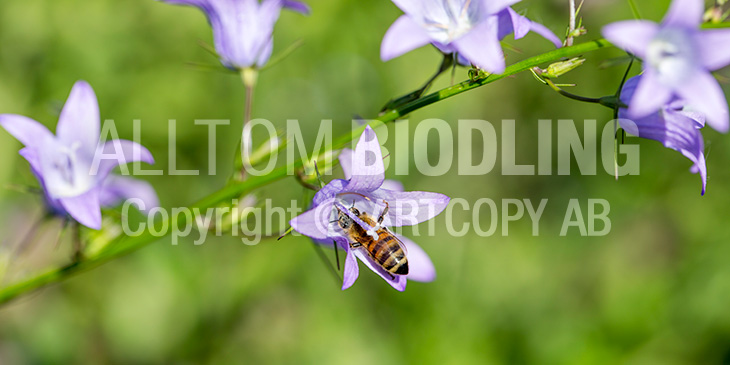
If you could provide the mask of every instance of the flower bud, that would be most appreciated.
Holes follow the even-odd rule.
[[[573,70],[582,65],[585,61],[585,59],[577,58],[578,57],[565,61],[557,62],[549,65],[547,69],[542,72],[541,76],[547,78],[556,78],[561,76]]]

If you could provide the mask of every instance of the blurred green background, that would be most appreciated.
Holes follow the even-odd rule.
[[[140,251],[65,282],[26,296],[0,308],[0,363],[236,363],[246,361],[328,363],[447,363],[646,364],[730,363],[730,231],[727,220],[730,149],[727,137],[705,128],[710,180],[705,198],[700,196],[700,178],[689,173],[690,161],[652,141],[641,141],[641,174],[616,181],[599,167],[597,176],[528,176],[501,176],[499,166],[487,176],[458,176],[455,166],[447,176],[428,178],[417,174],[396,177],[410,190],[436,191],[471,201],[483,198],[549,199],[538,237],[532,237],[529,219],[512,224],[509,236],[451,238],[446,232],[444,215],[436,219],[436,236],[414,238],[430,255],[439,273],[435,283],[410,283],[404,293],[397,292],[364,267],[355,286],[342,293],[306,238],[299,237],[247,246],[234,238],[212,238],[195,247],[190,239],[175,247],[166,238]],[[190,68],[185,62],[215,63],[195,42],[211,42],[211,31],[199,10],[146,0],[3,0],[0,4],[0,113],[22,113],[55,128],[58,112],[76,79],[89,80],[98,95],[103,119],[115,119],[121,138],[132,138],[132,120],[142,119],[142,142],[155,154],[158,168],[168,169],[168,119],[177,119],[178,169],[207,169],[206,127],[192,125],[195,119],[234,119],[232,126],[220,129],[218,176],[146,176],[157,189],[164,207],[186,206],[224,185],[241,122],[244,93],[238,77]],[[387,100],[417,88],[435,70],[440,58],[429,46],[384,64],[379,58],[380,40],[400,12],[389,0],[307,0],[314,10],[310,18],[284,11],[275,31],[275,53],[302,38],[304,45],[282,63],[261,75],[252,114],[284,127],[286,119],[300,119],[311,150],[320,119],[334,119],[336,135],[348,132],[353,115],[373,116]],[[596,119],[602,127],[612,116],[608,109],[562,99],[525,72],[412,114],[411,129],[420,120],[439,117],[454,125],[459,118],[490,120],[499,129],[501,119],[517,119],[517,161],[536,164],[537,119]],[[41,216],[40,198],[6,187],[36,184],[25,162],[16,154],[21,145],[4,131],[0,131],[0,251],[7,253]],[[52,220],[38,232],[31,249],[10,263],[5,283],[67,260],[71,249],[67,239],[53,247],[61,223]],[[607,199],[611,204],[612,232],[604,237],[559,236],[570,199]],[[603,60],[623,55],[615,49],[589,53],[586,65],[564,78],[579,85],[571,91],[592,97],[613,94],[624,68],[598,69]],[[587,1],[582,14],[589,33],[577,41],[598,38],[603,24],[633,17],[626,0]],[[568,1],[524,0],[514,8],[562,35],[567,21]],[[518,50],[507,51],[508,64],[550,49],[549,43],[533,34],[521,41],[506,40]],[[257,192],[284,206],[303,192],[292,178]],[[642,17],[659,21],[669,1],[639,2]],[[471,221],[471,213],[456,208],[456,223]],[[479,219],[485,226],[492,221],[487,209]],[[445,75],[436,87],[448,86],[451,78]],[[466,79],[466,69],[457,70],[456,80]]]

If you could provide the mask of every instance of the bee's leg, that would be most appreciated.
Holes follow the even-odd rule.
[[[350,247],[354,249],[355,248],[363,247],[362,246],[362,244],[358,242],[352,242],[351,244],[350,242]]]
[[[391,280],[395,280],[395,276],[389,272],[386,271],[386,272],[390,278]]]
[[[386,200],[385,202],[386,206],[381,214],[378,219],[378,224],[381,224],[384,220],[385,215],[389,212],[389,204]]]

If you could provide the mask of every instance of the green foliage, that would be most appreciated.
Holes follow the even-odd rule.
[[[439,276],[433,284],[410,283],[405,293],[396,292],[363,267],[357,285],[342,293],[305,237],[292,237],[248,247],[235,238],[212,238],[199,247],[185,241],[174,247],[167,238],[120,260],[0,308],[0,363],[191,362],[195,363],[290,362],[325,363],[607,363],[720,363],[729,357],[730,235],[726,220],[730,197],[723,188],[730,179],[728,137],[707,129],[710,181],[707,197],[701,198],[699,178],[687,173],[687,160],[651,141],[630,141],[641,145],[642,175],[615,180],[611,174],[559,176],[501,176],[499,166],[489,175],[427,178],[416,173],[396,177],[410,189],[432,190],[472,201],[482,198],[550,198],[538,237],[532,237],[530,221],[515,222],[508,236],[451,238],[444,230],[445,217],[436,219],[436,237],[413,238],[432,256]],[[200,138],[206,127],[193,125],[193,119],[233,119],[232,126],[219,128],[218,176],[150,176],[164,206],[187,206],[226,184],[241,126],[244,91],[238,76],[189,68],[185,62],[212,64],[211,57],[197,45],[197,38],[210,42],[210,31],[199,11],[146,0],[5,0],[0,3],[0,112],[29,115],[50,126],[56,122],[58,109],[76,79],[89,80],[99,96],[102,118],[115,119],[121,138],[132,138],[132,120],[142,119],[142,142],[151,149],[160,168],[167,168],[167,119],[177,119],[178,169],[207,169],[207,141]],[[320,119],[335,119],[336,136],[348,132],[354,115],[374,116],[386,101],[420,87],[442,61],[438,53],[427,47],[385,64],[377,57],[381,38],[399,12],[390,1],[310,0],[314,12],[310,18],[284,13],[276,31],[275,52],[282,52],[301,38],[305,43],[280,63],[259,75],[253,114],[283,127],[289,117],[313,127],[304,131],[311,148]],[[613,117],[609,109],[565,100],[523,73],[410,114],[411,130],[420,119],[441,118],[455,125],[459,118],[482,118],[498,126],[501,118],[517,119],[517,162],[537,163],[537,119],[597,119],[601,126]],[[614,231],[604,238],[558,237],[569,198],[610,200]],[[585,64],[561,78],[578,86],[570,90],[583,95],[613,95],[625,68],[597,69],[603,60],[623,55],[614,49],[587,54]],[[4,190],[0,192],[0,246],[20,241],[23,231],[39,216],[40,202],[36,196]],[[72,245],[67,236],[55,250],[53,243],[60,224],[46,223],[27,258],[7,265],[5,280],[22,278],[35,270],[67,261]],[[34,184],[26,164],[16,153],[20,144],[0,131],[0,186]],[[587,2],[582,10],[583,24],[592,32],[577,41],[578,45],[596,37],[602,24],[632,17],[632,9],[620,2]],[[534,0],[516,6],[557,32],[564,29],[568,6]],[[285,206],[305,193],[292,177],[259,190],[256,195]],[[525,54],[508,52],[508,65],[551,49],[547,41],[532,35],[516,43]],[[657,21],[668,5],[637,2],[643,16]],[[472,221],[472,212],[455,209],[456,222]],[[449,76],[441,76],[432,91],[450,86]],[[404,142],[390,137],[386,147],[395,152]],[[476,220],[488,227],[492,218],[485,213]],[[468,79],[467,69],[458,70],[457,81]],[[259,146],[265,137],[253,135]]]

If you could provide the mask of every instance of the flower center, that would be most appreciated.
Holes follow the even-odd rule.
[[[79,157],[80,143],[76,142],[70,146],[57,145],[54,149],[48,151],[46,155],[47,161],[44,168],[43,175],[50,196],[54,198],[74,197],[82,194],[88,191],[93,185],[94,179],[89,173],[89,166],[82,161]]]
[[[695,51],[690,34],[686,30],[670,28],[666,28],[661,30],[648,46],[646,61],[650,67],[658,73],[660,80],[669,86],[677,86],[691,76],[695,66]]]
[[[480,21],[480,2],[476,0],[435,0],[433,5],[428,4],[424,4],[423,22],[427,31],[434,40],[445,45],[450,43],[472,30],[475,25]]]
[[[78,143],[74,143],[69,149],[65,147],[59,150],[59,153],[53,163],[53,167],[58,170],[60,176],[67,185],[74,186],[75,179],[73,171],[74,171],[74,167],[77,162],[76,153],[80,145]]]

